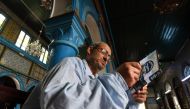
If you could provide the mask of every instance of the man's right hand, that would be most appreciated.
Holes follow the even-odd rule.
[[[141,65],[137,62],[126,62],[122,64],[118,67],[117,71],[122,75],[122,76],[125,80],[126,81],[129,88],[133,86],[139,79],[141,71]],[[135,93],[133,95],[134,100],[139,103],[145,102],[147,97],[148,92],[147,89],[147,85],[145,86],[141,89]]]
[[[141,71],[141,65],[137,62],[126,62],[122,64],[117,68],[117,70],[122,76],[125,80],[126,81],[129,88],[133,86],[139,79],[139,78]]]

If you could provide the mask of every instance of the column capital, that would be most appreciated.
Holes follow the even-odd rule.
[[[51,43],[50,48],[53,49],[53,54],[51,58],[50,65],[50,67],[52,67],[61,60],[66,57],[69,57],[78,55],[79,53],[78,47],[83,45],[87,36],[82,25],[80,20],[73,10],[72,12],[67,13],[59,16],[53,17],[45,22],[46,26],[45,30],[46,36],[47,37],[51,40],[55,40]]]
[[[59,16],[53,17],[45,22],[46,26],[45,30],[46,34],[46,38],[47,37],[51,40],[61,40],[70,41],[68,42],[75,44],[78,48],[78,46],[83,45],[84,41],[87,36],[85,32],[83,27],[79,18],[75,13],[74,11],[67,13]]]

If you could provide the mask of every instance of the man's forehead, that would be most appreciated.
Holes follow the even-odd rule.
[[[106,44],[100,44],[99,47],[106,48],[111,48]]]
[[[98,46],[107,50],[107,51],[111,53],[111,49],[110,49],[109,45],[105,44],[101,44]]]

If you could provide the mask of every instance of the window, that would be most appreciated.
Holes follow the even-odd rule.
[[[1,31],[7,19],[4,15],[0,13],[0,31]]]
[[[46,64],[47,62],[49,52],[43,47],[42,48],[42,52],[39,60]]]
[[[183,75],[182,74],[183,78],[181,81],[183,82],[190,78],[190,66],[186,65],[184,68]]]
[[[21,29],[21,31],[19,35],[15,44],[15,45],[25,51],[26,48],[30,40],[30,36],[23,31]]]
[[[190,66],[186,66],[184,69],[184,73],[183,71],[184,74],[184,77],[186,77],[190,75]]]

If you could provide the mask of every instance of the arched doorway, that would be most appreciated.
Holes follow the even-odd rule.
[[[92,15],[88,14],[87,14],[85,22],[86,23],[86,27],[90,36],[92,40],[92,42],[100,42],[101,40],[101,38],[99,28],[95,20]]]
[[[8,76],[1,76],[0,79],[0,109],[15,109],[15,107],[19,107],[20,106],[16,104],[20,104],[22,105],[25,101],[29,94],[26,92],[20,90],[20,85],[16,78],[10,75]]]
[[[53,17],[61,15],[72,11],[72,0],[53,0],[53,8],[51,13],[50,18]]]
[[[185,94],[184,86],[180,79],[176,77],[176,78],[173,79],[174,89],[176,96],[179,102],[179,104],[181,107],[181,109],[189,109],[189,105],[186,93]]]
[[[1,77],[0,78],[0,84],[1,88],[2,88],[4,89],[0,91],[4,94],[2,91],[8,89],[8,87],[16,89],[16,85],[14,81],[11,77],[5,76]],[[7,103],[8,99],[3,99],[5,98],[1,97],[0,102],[0,109],[14,109],[14,108],[16,105],[16,103],[12,103],[8,102]]]

